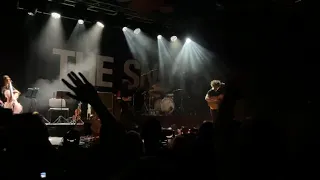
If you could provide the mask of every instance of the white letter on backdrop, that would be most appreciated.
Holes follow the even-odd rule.
[[[137,88],[139,86],[140,80],[138,75],[134,72],[130,70],[130,65],[133,65],[135,69],[140,70],[140,65],[138,61],[136,60],[127,60],[124,65],[124,73],[128,76],[133,79],[133,84],[130,83],[128,88],[130,89]]]
[[[103,75],[106,74],[112,76],[113,74],[113,69],[111,69],[103,68],[103,64],[106,63],[114,63],[114,59],[113,57],[103,56],[97,56],[97,72],[96,76],[97,80],[96,82],[96,86],[103,87],[107,87],[112,88],[113,86],[113,82],[111,82],[103,81]]]

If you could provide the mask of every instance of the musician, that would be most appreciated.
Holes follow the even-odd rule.
[[[12,84],[12,82],[11,78],[7,75],[4,75],[3,78],[3,85],[1,91],[2,95],[6,98],[8,94],[6,94],[10,92],[8,92],[10,89],[10,81]],[[20,92],[18,91],[13,87],[13,89],[14,93],[18,93],[20,96]]]
[[[3,84],[1,90],[1,97],[4,103],[4,107],[8,108],[8,106],[6,105],[11,104],[12,106],[12,102],[17,100],[21,93],[12,86],[12,81],[10,77],[8,75],[4,75],[3,78]],[[21,112],[22,110],[22,105],[17,102],[13,103],[16,104],[13,106],[16,106],[16,112],[13,113],[16,113]],[[12,91],[13,97],[11,95],[10,88],[10,84],[12,87]],[[14,111],[14,108],[13,109]]]
[[[211,88],[207,93],[205,97],[205,99],[208,103],[208,105],[210,108],[210,112],[213,122],[215,122],[218,114],[219,106],[220,105],[224,95],[223,92],[223,87],[224,83],[223,83],[219,80],[212,80],[211,83]]]

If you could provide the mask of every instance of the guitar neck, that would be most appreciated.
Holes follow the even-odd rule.
[[[9,89],[11,97],[13,98],[13,89],[11,81],[9,84]]]

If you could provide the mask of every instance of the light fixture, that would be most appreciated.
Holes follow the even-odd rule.
[[[28,15],[33,16],[34,16],[34,13],[32,12],[28,12]]]
[[[134,31],[135,34],[139,34],[141,31],[141,29],[140,28],[136,28]]]
[[[161,35],[158,35],[157,38],[158,39],[160,40],[162,37]]]
[[[62,16],[58,13],[54,12],[50,14],[52,15],[51,16],[56,19],[58,19]]]
[[[190,37],[189,39],[188,37],[186,40],[186,43],[190,43],[191,41]]]
[[[98,21],[97,20],[97,25],[101,27],[104,27],[104,24]]]
[[[84,24],[84,20],[80,19],[78,20],[78,24]]]
[[[169,39],[171,39],[171,42],[175,42],[177,40],[177,36],[173,36]]]
[[[28,15],[32,16],[36,15],[37,11],[37,8],[31,5],[31,7],[29,8],[27,8]]]
[[[127,29],[127,27],[123,27],[122,30],[124,33]]]

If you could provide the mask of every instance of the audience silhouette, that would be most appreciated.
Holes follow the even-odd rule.
[[[190,179],[216,178],[221,179],[271,179],[286,179],[299,176],[304,177],[315,175],[316,169],[307,161],[318,162],[319,156],[319,134],[315,128],[311,128],[309,133],[295,127],[289,127],[284,121],[285,117],[281,114],[277,115],[260,114],[242,123],[237,122],[233,120],[233,108],[240,95],[232,81],[227,83],[225,96],[216,123],[204,122],[197,131],[194,127],[188,131],[182,130],[171,140],[165,141],[160,122],[152,118],[145,122],[141,128],[127,131],[125,127],[111,114],[101,101],[94,87],[81,73],[77,74],[70,72],[68,76],[73,85],[65,79],[61,80],[73,93],[67,94],[76,100],[91,104],[101,121],[100,139],[89,148],[82,148],[79,143],[80,135],[78,131],[71,130],[63,137],[63,145],[57,149],[50,144],[48,131],[40,116],[36,114],[25,114],[15,115],[4,109],[0,109],[1,124],[1,178],[7,179],[22,178],[29,178],[40,179],[45,172],[47,179],[70,178],[129,179],[135,178],[142,179],[175,179],[179,178]],[[174,132],[179,132],[175,128]]]

